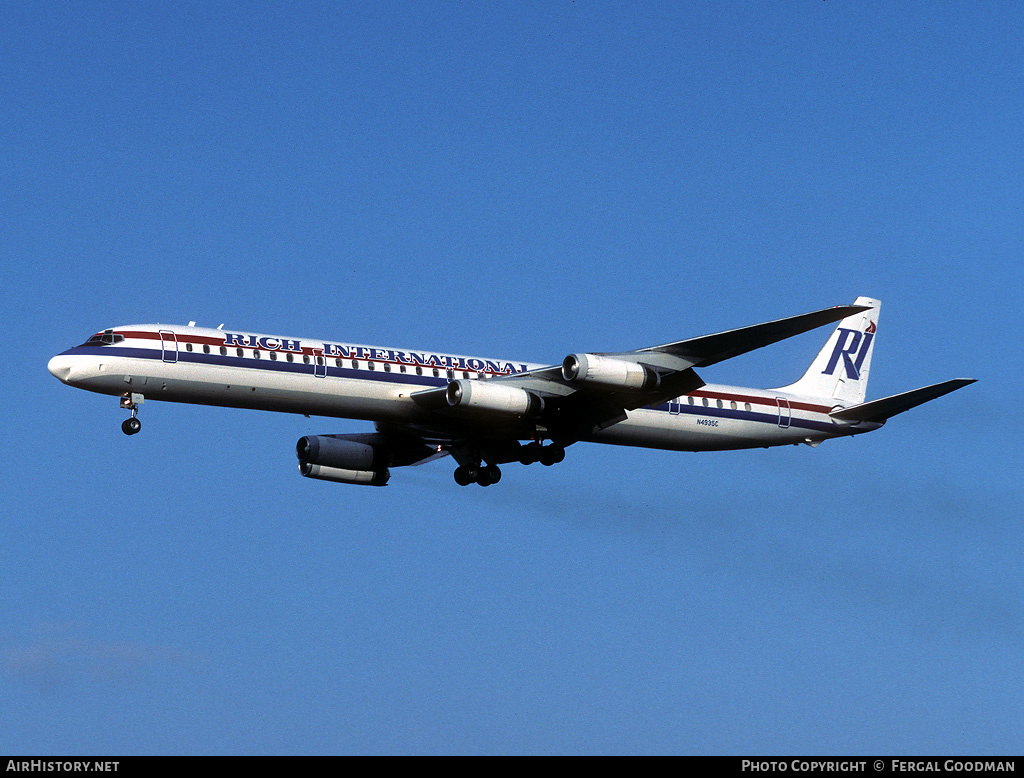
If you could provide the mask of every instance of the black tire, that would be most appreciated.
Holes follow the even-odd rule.
[[[123,433],[130,436],[139,432],[141,428],[141,423],[138,419],[133,417],[125,420],[121,426]]]
[[[461,486],[467,486],[474,481],[469,476],[465,467],[459,465],[454,472],[454,478],[457,484]]]
[[[540,459],[541,463],[546,466],[550,466],[562,461],[565,455],[564,447],[552,444],[543,448],[541,452]]]
[[[490,465],[482,472],[486,472],[488,476],[490,484],[495,484],[499,482],[502,474],[500,468],[496,465]]]
[[[519,460],[522,465],[529,465],[539,461],[540,455],[542,451],[542,447],[537,442],[531,442],[521,448]]]
[[[490,468],[486,467],[481,467],[476,479],[476,483],[483,487],[490,486],[493,482],[491,478]]]

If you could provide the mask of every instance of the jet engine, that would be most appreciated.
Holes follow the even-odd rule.
[[[513,415],[532,417],[540,415],[544,408],[544,401],[542,397],[526,390],[498,383],[491,383],[472,380],[460,379],[448,383],[446,398],[449,406]]]
[[[385,486],[391,476],[388,466],[391,457],[388,448],[375,440],[375,435],[307,436],[298,440],[296,448],[299,461],[299,470],[303,476],[349,484],[359,484],[375,486]]]
[[[571,354],[564,359],[562,366],[562,376],[567,382],[581,383],[614,390],[647,391],[655,389],[659,386],[660,378],[657,372],[648,366],[629,361],[592,354]]]
[[[302,475],[310,478],[348,484],[379,486],[385,486],[390,478],[390,471],[386,468],[382,470],[372,471],[344,469],[309,463],[299,463],[299,469]]]

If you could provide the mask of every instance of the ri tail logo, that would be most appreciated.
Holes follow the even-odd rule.
[[[876,329],[876,324],[872,321],[869,325],[863,333],[859,331],[842,327],[838,328],[839,337],[828,363],[822,373],[829,375],[833,375],[841,359],[848,379],[859,380],[861,368],[870,348]]]

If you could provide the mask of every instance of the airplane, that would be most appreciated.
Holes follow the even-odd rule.
[[[148,399],[374,421],[376,432],[303,436],[296,445],[300,474],[313,479],[374,486],[387,485],[393,468],[418,465],[449,455],[458,463],[453,476],[459,485],[498,483],[502,463],[554,465],[564,459],[566,447],[579,441],[682,451],[711,451],[804,444],[814,447],[826,440],[878,430],[889,418],[976,381],[968,378],[953,379],[881,399],[864,402],[881,302],[859,296],[852,305],[833,307],[750,326],[626,352],[572,353],[559,364],[540,364],[234,331],[189,326],[131,325],[105,329],[49,360],[48,371],[67,385],[120,397],[120,407],[131,413],[121,426],[127,436],[140,432],[139,406]],[[704,383],[695,371],[827,324],[839,324],[798,382],[767,390]]]

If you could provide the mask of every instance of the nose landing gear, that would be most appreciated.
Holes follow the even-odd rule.
[[[130,436],[138,433],[141,429],[141,422],[137,417],[138,407],[144,400],[144,395],[136,393],[127,393],[120,398],[120,407],[131,411],[131,416],[122,423],[121,428],[124,434]]]

